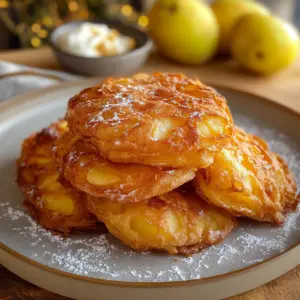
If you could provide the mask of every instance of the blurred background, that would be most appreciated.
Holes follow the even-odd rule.
[[[33,48],[38,48],[46,44],[50,31],[65,22],[73,20],[93,20],[105,17],[121,19],[121,20],[135,25],[144,30],[147,30],[148,20],[146,14],[155,0],[52,0],[0,0],[0,49]],[[271,11],[278,16],[292,23],[300,29],[300,0],[262,0],[261,2],[268,6]]]

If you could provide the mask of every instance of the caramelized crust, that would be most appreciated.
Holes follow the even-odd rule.
[[[175,190],[166,194],[142,202],[130,204],[122,204],[110,201],[104,198],[88,197],[88,206],[90,211],[98,217],[98,219],[104,222],[108,230],[125,244],[136,250],[155,250],[166,251],[172,254],[182,254],[189,255],[199,251],[204,248],[222,241],[232,230],[236,224],[234,217],[222,210],[209,205],[195,194],[186,192],[182,190]]]
[[[199,170],[194,181],[198,194],[202,196],[210,203],[225,209],[237,216],[245,216],[260,221],[274,222],[278,224],[284,222],[284,211],[291,208],[295,207],[298,201],[296,194],[297,189],[295,181],[291,173],[283,159],[269,150],[267,144],[261,139],[257,137],[246,133],[240,129],[236,128],[235,138],[230,143],[216,154],[213,164],[206,169]]]
[[[183,75],[154,73],[154,75],[138,74],[130,78],[109,78],[103,82],[101,86],[92,87],[84,90],[69,101],[67,117],[71,131],[91,140],[103,156],[114,162],[127,163],[137,163],[169,167],[201,168],[206,167],[212,163],[214,154],[232,135],[233,129],[233,121],[225,99],[213,89],[196,80],[190,79]]]
[[[236,226],[235,216],[249,217],[256,220],[281,224],[284,220],[286,211],[295,208],[298,202],[296,183],[285,161],[278,155],[270,151],[265,141],[234,126],[226,100],[213,89],[198,81],[179,74],[155,73],[151,75],[141,74],[126,78],[108,78],[101,85],[85,89],[69,101],[66,119],[57,122],[24,140],[20,157],[17,162],[17,181],[25,196],[25,205],[43,227],[65,233],[76,230],[86,230],[96,228],[100,221],[104,223],[110,233],[132,248],[139,251],[156,250],[176,254],[190,255],[204,248],[221,242]]]
[[[99,155],[94,145],[90,142],[68,132],[56,141],[56,153],[62,176],[75,187],[87,193],[97,197],[104,197],[116,202],[128,203],[137,202],[148,199],[157,195],[163,194],[174,189],[191,180],[195,177],[195,170],[189,169],[161,169],[161,168],[137,164],[125,164],[113,163]]]
[[[52,230],[67,233],[73,230],[82,230],[95,227],[97,222],[96,218],[89,213],[87,209],[86,196],[82,193],[70,187],[68,188],[64,187],[57,181],[58,177],[58,173],[56,167],[55,157],[52,150],[55,140],[67,130],[67,123],[64,121],[60,121],[37,133],[33,134],[23,141],[21,156],[17,162],[17,181],[25,196],[25,204],[29,209],[32,214],[38,221],[44,227]]]

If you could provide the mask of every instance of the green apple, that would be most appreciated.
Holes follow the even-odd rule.
[[[287,67],[295,61],[299,51],[299,36],[296,29],[291,25],[280,19],[270,15],[254,14],[250,14],[245,16],[235,25],[230,42],[232,56],[246,68],[256,73],[263,75],[269,75]]]
[[[218,21],[220,28],[220,35],[219,52],[223,54],[229,54],[229,40],[231,35],[232,29],[237,21],[246,14],[254,12],[265,14],[268,14],[269,12],[266,7],[259,3],[255,1],[251,0],[217,0],[213,2],[211,7]]]
[[[216,52],[218,43],[219,29],[216,18],[209,6],[198,0],[157,0],[149,13],[149,32],[161,52],[166,56],[178,62],[186,64],[199,64],[208,61]]]

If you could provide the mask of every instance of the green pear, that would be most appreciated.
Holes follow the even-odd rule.
[[[213,2],[211,7],[216,17],[220,27],[220,33],[219,52],[223,54],[229,54],[229,41],[232,31],[232,29],[237,21],[246,14],[254,12],[265,14],[268,14],[269,12],[267,8],[261,4],[255,1],[251,0],[217,0]]]
[[[295,61],[299,51],[299,36],[296,29],[291,25],[280,19],[270,15],[254,14],[245,15],[234,27],[230,43],[232,56],[246,68],[256,73],[263,75],[270,75],[278,71],[287,67]]]
[[[162,54],[178,62],[186,64],[200,64],[209,60],[216,52],[218,43],[219,31],[217,21],[212,11],[209,6],[198,0],[157,0],[149,13],[149,32]]]

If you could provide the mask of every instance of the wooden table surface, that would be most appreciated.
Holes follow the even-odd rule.
[[[205,82],[225,85],[267,97],[300,111],[300,58],[293,66],[277,75],[269,78],[263,78],[251,75],[240,68],[234,62],[226,60],[217,60],[204,66],[194,67],[180,66],[169,62],[163,59],[157,54],[153,54],[142,71],[150,72],[154,71],[177,72],[183,72],[190,75],[197,76]],[[256,289],[231,298],[230,300],[300,300],[300,265],[294,269],[277,279]],[[31,300],[36,299],[62,300],[67,298],[59,296],[35,286],[23,280],[10,272],[0,265],[0,299],[3,300],[27,299]],[[0,60],[9,61],[30,66],[60,70],[61,69],[50,49],[47,47],[37,50],[28,50],[4,52],[0,52]]]

